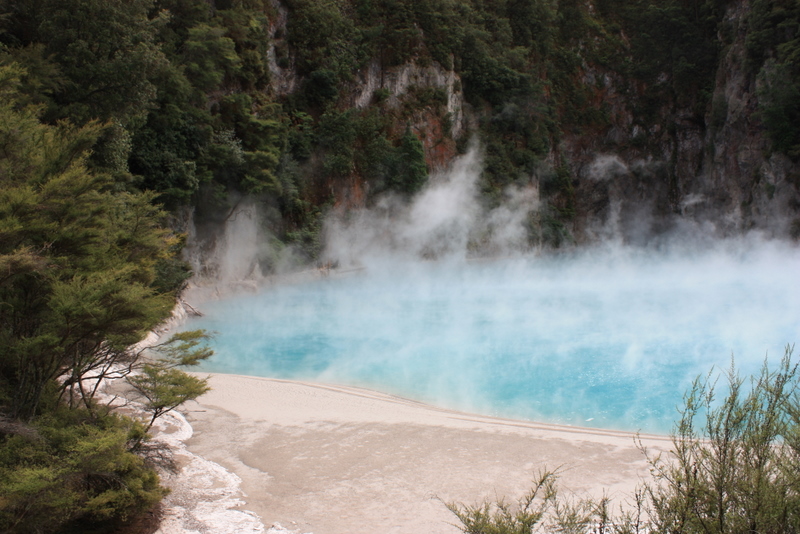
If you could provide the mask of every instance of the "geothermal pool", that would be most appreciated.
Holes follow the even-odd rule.
[[[485,261],[408,262],[397,260],[378,262],[361,271],[298,284],[266,287],[256,294],[203,303],[204,317],[190,321],[185,328],[215,331],[215,356],[202,370],[209,371],[362,386],[441,406],[489,415],[575,425],[663,433],[670,430],[685,390],[697,375],[729,367],[732,354],[742,374],[757,372],[766,357],[775,363],[800,334],[800,252],[788,245],[725,243],[711,247],[670,247],[666,250],[604,247],[556,255]]]

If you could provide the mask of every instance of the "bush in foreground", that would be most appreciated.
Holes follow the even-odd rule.
[[[129,444],[143,436],[143,425],[129,418],[108,414],[98,417],[83,409],[62,409],[47,416],[40,417],[25,430],[5,437],[0,448],[0,532],[107,532],[123,521],[153,506],[167,493],[159,484],[158,474],[140,456],[131,451]]]
[[[777,369],[772,372],[765,363],[759,375],[745,381],[732,366],[724,375],[726,388],[719,388],[712,374],[697,378],[685,396],[680,418],[672,433],[672,448],[667,455],[653,455],[640,445],[650,465],[653,478],[636,492],[631,511],[615,516],[610,515],[608,500],[569,500],[559,496],[556,487],[557,472],[549,471],[539,476],[531,492],[512,506],[502,501],[473,507],[452,503],[447,505],[460,521],[462,532],[469,534],[529,534],[533,532],[661,533],[710,534],[737,533],[800,533],[800,408],[798,364],[792,361],[792,347],[787,347]]]
[[[130,347],[169,315],[178,285],[165,284],[155,266],[175,259],[181,239],[165,228],[166,215],[155,203],[153,193],[121,192],[111,175],[92,168],[89,161],[92,148],[108,126],[92,122],[79,127],[63,121],[51,126],[40,121],[42,108],[28,104],[20,89],[29,73],[19,66],[0,64],[0,360],[0,533],[106,532],[154,504],[165,494],[152,464],[159,454],[158,446],[147,442],[147,432],[155,419],[208,390],[205,381],[177,368],[194,365],[211,355],[203,332],[185,332],[154,348],[148,359]],[[126,378],[145,399],[146,424],[115,414],[101,394],[105,382]]]

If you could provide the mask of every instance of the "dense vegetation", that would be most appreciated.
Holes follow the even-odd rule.
[[[800,122],[800,48],[800,7],[796,2],[757,0],[752,3],[752,13],[748,22],[749,28],[747,43],[748,62],[752,71],[757,72],[760,85],[759,94],[763,119],[773,143],[774,149],[787,154],[794,158],[800,157],[800,130],[797,126]]]
[[[65,119],[78,127],[97,120],[101,126],[88,166],[111,175],[117,190],[151,190],[168,209],[195,204],[198,216],[216,217],[231,190],[255,195],[276,216],[271,221],[280,240],[298,243],[312,258],[317,251],[320,214],[340,190],[362,183],[368,199],[387,190],[409,195],[424,184],[434,150],[455,143],[463,150],[470,135],[479,134],[485,154],[482,188],[487,205],[498,203],[507,185],[527,183],[536,174],[547,201],[537,239],[557,243],[564,235],[562,225],[575,217],[573,178],[559,147],[564,136],[603,138],[611,124],[610,111],[602,96],[610,83],[630,103],[641,137],[607,141],[609,150],[635,149],[656,154],[661,138],[642,134],[656,127],[672,136],[679,126],[675,110],[691,110],[690,120],[704,126],[712,107],[713,83],[720,56],[736,30],[722,17],[730,0],[596,0],[508,0],[496,3],[473,0],[287,0],[288,22],[284,29],[277,6],[266,0],[114,0],[2,0],[2,60],[25,66],[21,89],[29,103],[41,106],[42,119],[50,125]],[[764,118],[775,150],[794,155],[798,138],[794,92],[798,75],[794,51],[798,14],[793,2],[759,0],[748,20],[748,65],[760,82]],[[366,107],[354,109],[351,98],[357,73],[374,61],[383,69],[413,63],[423,67],[436,64],[455,71],[478,128],[453,139],[445,89],[413,86],[397,103],[385,89],[378,89]],[[275,91],[275,75],[293,78],[294,91]],[[724,119],[723,101],[714,109]]]
[[[113,526],[158,502],[165,493],[148,458],[152,451],[146,433],[155,418],[205,391],[205,382],[174,368],[194,364],[211,354],[199,345],[204,334],[188,333],[156,348],[164,357],[145,362],[127,347],[140,340],[145,332],[168,315],[182,278],[171,272],[177,240],[162,224],[165,214],[153,204],[154,194],[117,189],[110,174],[88,168],[88,154],[104,130],[95,120],[78,127],[63,119],[52,125],[40,122],[43,106],[32,103],[20,89],[27,73],[16,64],[0,67],[0,181],[0,447],[0,530],[7,532],[107,531]],[[146,398],[145,409],[152,414],[148,425],[115,413],[100,400],[101,381],[129,377],[133,386]]]
[[[675,110],[690,110],[681,120],[716,129],[725,118],[725,104],[713,95],[714,75],[721,56],[737,31],[747,31],[747,70],[759,87],[759,112],[775,151],[800,158],[800,70],[797,51],[800,11],[795,0],[754,0],[744,29],[723,18],[731,0],[287,0],[282,7],[268,0],[0,0],[0,530],[50,532],[93,521],[102,529],[151,505],[163,494],[147,461],[146,425],[115,414],[96,400],[96,377],[124,376],[135,368],[142,372],[132,382],[154,419],[205,389],[175,368],[209,356],[193,336],[162,348],[165,359],[147,364],[125,349],[167,314],[175,294],[191,273],[177,257],[185,238],[169,230],[171,213],[192,205],[198,218],[224,220],[231,193],[251,195],[265,208],[278,239],[295,245],[311,260],[319,252],[321,219],[342,189],[360,189],[367,204],[386,191],[406,198],[423,188],[437,151],[451,156],[477,134],[485,152],[481,189],[486,206],[497,205],[508,185],[526,185],[535,174],[545,204],[529,240],[557,245],[571,237],[565,227],[576,215],[575,182],[560,145],[565,138],[602,139],[609,150],[657,154],[659,140],[644,133],[657,130],[672,137],[679,128]],[[454,137],[448,89],[415,85],[399,96],[379,87],[362,108],[351,104],[358,74],[376,63],[380,71],[411,64],[451,69],[459,76],[451,91],[463,94],[470,108],[470,130]],[[617,139],[606,135],[614,119],[603,95],[612,86],[630,105],[639,136]],[[293,90],[278,90],[280,76],[292,80]]]

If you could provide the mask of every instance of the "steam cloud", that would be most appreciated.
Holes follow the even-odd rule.
[[[529,228],[541,208],[536,183],[508,189],[497,207],[488,210],[479,200],[480,155],[476,148],[454,162],[451,171],[432,176],[427,187],[411,200],[385,196],[368,209],[332,214],[326,222],[324,260],[339,262],[343,273],[351,266],[368,267],[358,273],[297,284],[262,285],[262,266],[291,261],[291,251],[276,254],[254,203],[243,200],[229,213],[221,236],[205,243],[211,252],[198,266],[222,281],[253,280],[250,295],[222,299],[204,306],[206,316],[185,326],[219,332],[215,342],[217,354],[206,370],[358,385],[380,389],[444,406],[504,416],[667,432],[675,409],[691,379],[715,366],[726,368],[733,353],[744,373],[755,372],[766,354],[778,358],[800,330],[800,300],[795,289],[800,253],[792,244],[764,240],[756,233],[721,241],[693,226],[642,247],[622,245],[613,211],[596,229],[597,244],[564,249],[557,254],[530,254]],[[598,157],[584,178],[604,186],[631,172],[617,157]],[[468,261],[477,247],[496,261]]]
[[[744,375],[756,372],[767,355],[774,362],[800,332],[800,301],[793,289],[800,264],[799,250],[785,244],[749,238],[719,242],[716,247],[676,244],[656,250],[608,245],[581,248],[557,256],[521,257],[485,262],[405,262],[398,269],[372,268],[346,276],[299,284],[279,285],[249,296],[222,300],[205,307],[206,316],[186,326],[220,332],[216,340],[217,355],[206,370],[364,386],[466,411],[574,424],[667,432],[683,393],[696,376],[729,366],[732,354]]]
[[[449,171],[431,176],[428,184],[419,194],[409,201],[393,196],[383,196],[374,207],[351,211],[345,214],[334,214],[326,221],[324,261],[338,262],[343,266],[361,266],[388,258],[453,260],[466,258],[474,246],[497,255],[507,255],[528,249],[528,226],[532,215],[539,207],[538,190],[532,185],[525,188],[512,187],[505,191],[504,203],[490,211],[483,208],[478,198],[477,184],[481,171],[480,151],[474,147],[466,154],[456,159]]]
[[[267,280],[269,274],[280,274],[295,271],[302,265],[302,261],[291,247],[283,246],[270,230],[261,207],[253,198],[230,198],[232,204],[222,223],[211,223],[201,232],[192,224],[189,228],[188,246],[184,252],[184,258],[191,265],[194,275],[190,289],[190,299],[201,301],[244,289],[252,292]]]
[[[432,177],[426,188],[410,200],[386,196],[369,209],[332,214],[326,222],[324,260],[368,268],[355,274],[303,283],[255,287],[249,296],[221,300],[203,307],[207,315],[186,325],[218,332],[215,357],[206,370],[358,385],[380,389],[445,406],[503,416],[666,432],[674,419],[675,409],[691,380],[712,367],[727,368],[732,354],[744,374],[756,372],[767,354],[773,361],[800,333],[800,300],[795,289],[800,253],[794,244],[767,240],[755,233],[721,241],[695,224],[641,247],[623,245],[613,212],[595,231],[599,239],[596,245],[568,248],[555,254],[529,254],[528,229],[541,209],[536,184],[508,189],[498,207],[485,209],[478,191],[480,155],[475,148],[456,161],[450,171]],[[254,205],[243,200],[227,219],[224,235],[214,242],[212,261],[205,266],[223,280],[261,279],[261,264],[278,265]],[[617,157],[598,157],[584,178],[603,186],[630,171]],[[467,261],[477,246],[496,261]]]

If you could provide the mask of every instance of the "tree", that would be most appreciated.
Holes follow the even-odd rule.
[[[201,91],[206,92],[217,88],[226,76],[232,76],[238,68],[240,59],[236,53],[234,43],[231,39],[225,36],[226,30],[222,28],[209,26],[208,24],[201,24],[189,29],[187,40],[183,44],[183,56],[187,76],[194,86]]]
[[[101,370],[129,358],[126,349],[167,314],[173,296],[154,291],[155,266],[160,258],[168,257],[176,238],[159,225],[164,214],[152,204],[153,194],[113,193],[109,176],[88,171],[86,162],[89,149],[103,128],[94,122],[78,128],[63,122],[54,127],[38,123],[38,109],[29,107],[17,111],[14,100],[21,70],[12,66],[0,68],[0,85],[5,87],[0,113],[0,142],[5,156],[0,166],[0,264],[3,268],[0,289],[0,361],[5,410],[12,418],[30,419],[36,414],[46,390],[56,399],[66,394],[71,404],[82,402],[89,408],[90,392],[83,389],[86,373]]]
[[[305,75],[322,68],[329,69],[335,73],[340,82],[349,80],[366,59],[360,49],[361,35],[353,20],[346,16],[344,3],[328,1],[323,2],[307,0],[289,0],[288,5],[293,23],[288,27],[288,41],[296,50],[296,65],[300,74]]]
[[[474,507],[448,503],[467,534],[518,534],[535,532],[607,532],[630,534],[644,532],[683,534],[784,533],[800,531],[800,380],[800,364],[792,362],[792,347],[788,347],[776,370],[771,371],[765,363],[759,374],[746,383],[732,367],[725,375],[726,394],[719,400],[717,384],[711,374],[697,378],[685,396],[683,408],[672,435],[673,448],[667,455],[651,455],[642,447],[654,477],[632,496],[635,509],[615,518],[610,515],[607,499],[574,502],[558,497],[555,485],[556,473],[548,472],[538,479],[532,491],[512,507],[502,501]]]
[[[104,127],[92,121],[78,128],[65,121],[51,126],[38,121],[42,109],[21,99],[18,91],[25,71],[14,64],[0,67],[0,239],[0,532],[110,532],[122,521],[150,507],[164,495],[144,445],[148,427],[97,402],[98,386],[106,379],[122,378],[138,370],[155,377],[158,390],[157,417],[207,389],[203,381],[185,375],[173,367],[195,364],[211,355],[202,332],[180,334],[158,347],[168,363],[144,362],[141,354],[128,348],[167,316],[174,301],[174,289],[159,279],[158,266],[173,258],[180,239],[162,227],[164,213],[153,203],[154,193],[115,192],[110,176],[89,170],[86,158]]]
[[[391,188],[405,195],[410,196],[419,191],[427,180],[428,174],[423,145],[414,133],[407,127],[398,147],[395,165],[390,176],[390,184]]]
[[[197,365],[212,355],[213,351],[201,343],[210,337],[202,331],[188,331],[174,334],[167,342],[155,346],[150,349],[158,354],[159,358],[146,361],[139,372],[128,377],[128,382],[144,400],[144,409],[152,415],[145,427],[145,432],[149,431],[156,419],[189,401],[194,400],[209,390],[207,380],[190,375],[177,368]]]
[[[48,55],[52,55],[65,79],[63,86],[53,95],[58,108],[53,109],[51,118],[68,118],[73,122],[81,125],[92,119],[108,120],[114,118],[127,127],[142,122],[155,96],[155,87],[151,81],[154,75],[168,63],[156,42],[156,33],[165,20],[147,18],[153,4],[152,0],[44,0],[28,4],[28,15],[38,32],[33,40],[44,43]]]
[[[90,418],[85,410],[61,409],[39,418],[30,427],[29,435],[0,433],[0,531],[10,533],[72,532],[85,534],[115,531],[119,523],[153,506],[167,493],[160,485],[158,476],[144,459],[130,450],[130,441],[142,435],[142,425],[130,419],[111,414]]]
[[[716,385],[709,377],[697,379],[685,397],[684,408],[673,434],[673,449],[668,457],[655,456],[649,459],[655,479],[646,489],[652,510],[651,517],[654,529],[659,532],[714,533],[743,532],[797,532],[800,528],[800,473],[797,459],[800,448],[800,410],[798,364],[791,361],[792,348],[788,346],[777,370],[771,372],[765,364],[760,373],[746,384],[733,367],[726,373],[727,392],[718,402]]]

